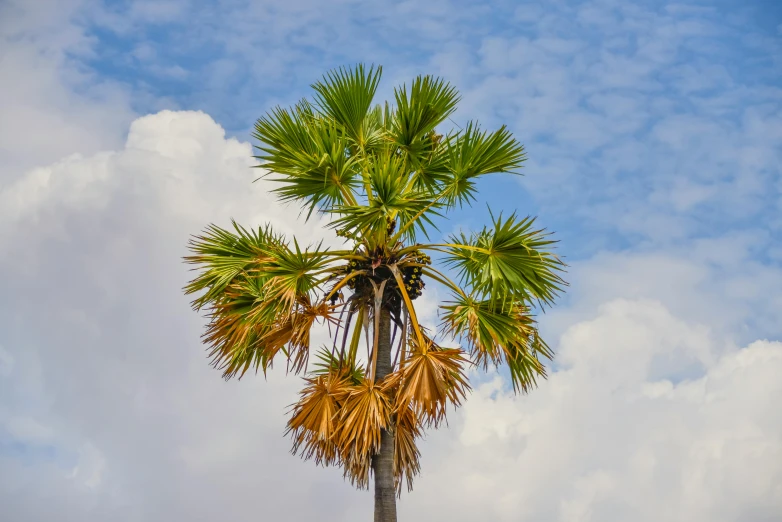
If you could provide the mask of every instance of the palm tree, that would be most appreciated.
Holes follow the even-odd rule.
[[[274,108],[254,125],[261,166],[276,184],[279,200],[300,204],[309,217],[316,211],[330,216],[330,225],[345,242],[342,250],[327,249],[321,244],[302,248],[294,237],[292,243],[267,226],[251,230],[234,223],[232,231],[212,225],[191,240],[186,261],[197,265],[198,274],[184,290],[195,295],[194,310],[208,309],[209,322],[204,335],[214,365],[226,379],[243,376],[249,369],[267,371],[276,360],[285,359],[288,371],[303,375],[303,388],[286,424],[295,453],[322,465],[341,465],[345,477],[358,488],[367,488],[374,477],[376,522],[396,521],[396,500],[404,481],[409,489],[420,470],[417,442],[427,428],[438,428],[446,418],[447,405],[458,407],[470,389],[466,372],[469,366],[508,368],[515,392],[527,392],[545,372],[543,361],[553,354],[539,334],[532,310],[551,304],[565,284],[560,275],[565,265],[550,251],[554,241],[529,218],[491,216],[491,225],[473,233],[453,235],[439,243],[421,243],[440,216],[475,199],[477,180],[487,174],[517,171],[525,158],[524,149],[504,126],[489,133],[472,121],[459,131],[441,135],[436,129],[455,111],[459,97],[455,89],[441,79],[425,76],[395,90],[395,104],[373,105],[382,69],[360,66],[332,71],[313,86],[316,95],[289,108]],[[428,331],[420,322],[413,302],[423,294],[426,283],[438,283],[451,297],[440,306],[440,331]],[[315,350],[309,333],[316,323],[330,325],[331,342]],[[461,348],[443,347],[448,340],[460,341]]]

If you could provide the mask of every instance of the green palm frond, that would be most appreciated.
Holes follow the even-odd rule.
[[[493,132],[482,131],[476,123],[470,122],[462,133],[455,138],[447,141],[447,167],[451,175],[445,183],[445,191],[450,202],[463,204],[475,200],[475,180],[482,175],[493,173],[511,172],[521,167],[525,157],[523,146],[516,140],[505,126]]]
[[[321,250],[321,244],[312,249],[302,250],[294,237],[294,250],[283,244],[272,250],[268,260],[258,264],[253,274],[266,280],[267,291],[276,298],[282,300],[288,304],[292,304],[300,296],[308,296],[317,286],[320,279],[318,275],[330,264],[331,259],[326,252]]]
[[[536,386],[538,377],[546,378],[547,374],[541,358],[550,360],[554,357],[552,351],[539,335],[536,327],[522,338],[521,342],[513,343],[505,347],[505,363],[509,369],[515,393],[521,392],[526,393]]]
[[[412,174],[412,190],[426,191],[432,194],[439,194],[443,200],[448,194],[447,189],[453,177],[452,170],[450,164],[451,159],[448,151],[452,146],[453,141],[457,138],[459,134],[451,134],[444,136],[433,131],[421,138],[417,153],[409,155],[409,163]]]
[[[353,68],[341,68],[327,73],[322,80],[312,85],[316,93],[316,104],[323,113],[343,128],[345,133],[359,149],[363,149],[371,135],[366,132],[365,124],[377,89],[382,72],[381,67],[367,69],[360,64]]]
[[[262,143],[257,147],[262,153],[257,157],[261,162],[260,166],[268,171],[267,177],[281,185],[274,190],[282,201],[297,201],[308,207],[310,213],[317,207],[329,208],[334,205],[353,203],[361,180],[355,158],[344,153],[353,143],[335,122],[316,115],[308,102],[302,102],[291,110],[277,108],[256,122],[254,136]]]
[[[202,265],[201,273],[184,288],[186,295],[206,290],[206,292],[192,302],[194,308],[198,310],[218,297],[231,282],[255,265],[268,261],[274,250],[282,244],[282,237],[274,234],[269,227],[248,230],[232,221],[235,233],[211,224],[203,234],[192,238],[189,242],[189,248],[194,255],[185,257],[185,263]]]
[[[452,302],[441,307],[444,312],[441,325],[445,334],[449,334],[466,340],[474,360],[485,367],[488,361],[498,365],[502,352],[502,347],[515,341],[520,334],[513,306],[504,306],[500,300],[479,300],[468,296],[455,295]]]
[[[364,152],[368,155],[372,155],[380,153],[387,147],[390,128],[393,122],[393,115],[387,102],[382,105],[376,105],[368,111],[363,125],[364,141]]]
[[[416,229],[426,232],[426,225],[434,227],[431,217],[436,215],[438,206],[426,193],[407,190],[408,179],[404,171],[404,160],[397,155],[386,154],[375,159],[368,170],[373,197],[367,204],[335,207],[334,212],[340,216],[332,222],[331,226],[374,238],[382,242],[387,236],[390,222],[394,221],[403,227],[409,222],[415,219],[415,226],[406,228],[406,238],[414,241]]]
[[[501,215],[494,219],[493,228],[486,228],[469,236],[462,234],[451,237],[446,249],[446,263],[457,271],[469,294],[477,293],[489,295],[493,299],[510,297],[523,301],[533,298],[544,304],[551,304],[565,284],[560,275],[565,265],[557,256],[550,252],[550,248],[556,241],[548,239],[548,235],[543,229],[534,229],[534,218],[519,219],[513,214],[504,220]]]
[[[436,126],[443,122],[455,111],[459,98],[458,91],[442,79],[429,76],[419,76],[413,81],[409,93],[406,86],[395,89],[395,97],[397,106],[391,138],[396,145],[410,152],[417,152],[423,146],[420,142],[425,136],[435,130]]]
[[[552,359],[553,354],[539,335],[536,323],[527,306],[519,302],[494,300],[481,300],[463,295],[455,295],[450,303],[440,306],[443,311],[441,327],[445,335],[452,335],[467,342],[473,361],[485,368],[491,363],[498,366],[504,362],[509,368],[515,391],[526,392],[536,385],[537,376],[546,378],[545,370],[540,358]]]
[[[318,248],[302,250],[294,239],[294,250],[288,246],[281,236],[274,234],[269,227],[250,232],[234,223],[235,233],[213,225],[207,228],[206,233],[191,240],[190,248],[194,255],[186,258],[187,263],[199,265],[200,273],[185,289],[186,294],[204,292],[192,302],[196,310],[208,306],[210,322],[204,335],[205,342],[211,346],[210,354],[214,366],[222,370],[225,377],[241,376],[250,368],[266,370],[279,352],[285,353],[295,372],[301,371],[308,358],[311,326],[318,320],[333,322],[331,307],[324,302],[312,303],[311,296],[318,287],[319,275],[330,262],[329,256]]]

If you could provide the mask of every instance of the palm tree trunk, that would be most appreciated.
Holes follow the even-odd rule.
[[[397,522],[396,505],[396,490],[394,484],[393,464],[394,458],[394,433],[384,430],[382,431],[380,452],[372,457],[372,468],[374,477],[375,497],[374,522]],[[390,312],[382,307],[379,320],[379,333],[376,375],[376,382],[391,372],[392,368],[391,355],[391,339]]]

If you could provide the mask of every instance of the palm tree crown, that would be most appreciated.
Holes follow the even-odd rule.
[[[373,103],[382,69],[361,66],[333,71],[313,85],[315,96],[290,108],[275,108],[255,123],[260,165],[277,185],[276,193],[281,200],[301,204],[308,214],[325,213],[345,245],[340,251],[316,245],[305,248],[265,227],[251,230],[234,223],[232,231],[212,225],[191,240],[189,261],[199,271],[184,291],[195,295],[194,308],[208,310],[209,322],[204,336],[214,365],[228,378],[243,376],[249,369],[267,371],[276,360],[285,360],[289,371],[303,376],[304,386],[287,422],[287,430],[293,441],[293,451],[320,464],[342,466],[346,478],[359,487],[367,487],[386,432],[393,435],[393,485],[397,492],[420,471],[417,442],[426,428],[437,428],[446,418],[447,405],[459,406],[469,390],[467,366],[507,366],[515,391],[527,392],[545,372],[543,361],[553,355],[538,333],[532,310],[552,303],[565,284],[560,275],[565,265],[551,251],[554,241],[529,218],[493,216],[490,225],[477,232],[453,235],[438,243],[421,242],[434,227],[434,219],[475,200],[477,179],[487,174],[518,171],[525,158],[524,149],[504,126],[490,133],[472,122],[455,132],[440,134],[437,129],[456,109],[459,93],[443,80],[424,75],[394,91],[395,104]],[[440,284],[451,296],[440,307],[440,331],[430,332],[419,323],[414,301],[425,292],[427,284]],[[315,323],[331,324],[332,342],[315,350],[309,333]],[[457,339],[462,348],[442,348],[440,339]]]

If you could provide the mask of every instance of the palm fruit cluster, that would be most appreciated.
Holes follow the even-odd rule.
[[[415,299],[421,295],[425,284],[422,278],[423,267],[417,266],[405,266],[401,271],[406,290],[411,300]],[[423,265],[431,265],[431,258],[427,255],[417,250],[413,254],[413,259],[415,263]]]
[[[357,270],[366,269],[366,263],[361,263],[355,260],[351,260],[345,268],[345,274],[348,275]],[[357,283],[363,277],[359,276],[353,278],[348,281],[346,285],[350,290],[355,291]]]
[[[388,291],[396,287],[392,274],[387,265],[381,265],[374,269],[370,260],[351,260],[344,269],[344,274],[348,275],[358,270],[366,270],[370,275],[360,275],[349,280],[345,285],[355,294],[370,296],[372,292],[372,287],[369,281],[373,280],[377,283],[383,280],[389,280]],[[400,271],[406,292],[411,299],[415,299],[421,295],[425,284],[422,278],[423,266],[432,264],[431,259],[428,255],[416,250],[409,256],[405,256],[405,261],[400,264]],[[401,292],[392,292],[386,296],[393,301],[397,301],[401,296]],[[422,266],[410,266],[411,262]],[[396,298],[392,297],[396,293]]]

